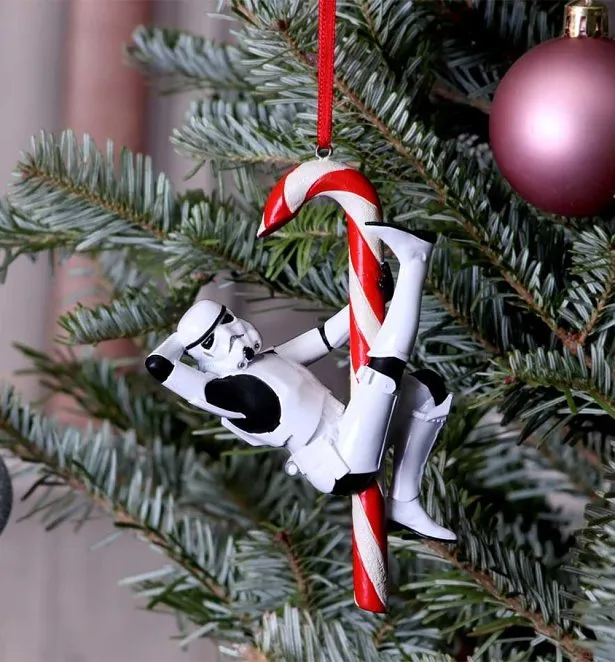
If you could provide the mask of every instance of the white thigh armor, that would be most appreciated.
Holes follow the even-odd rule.
[[[329,493],[334,489],[336,481],[348,474],[350,470],[339,454],[335,445],[338,440],[340,423],[345,409],[344,405],[328,393],[324,403],[321,421],[309,442],[300,446],[292,443],[287,444],[291,455],[285,466],[285,471],[292,476],[302,473],[320,492]]]

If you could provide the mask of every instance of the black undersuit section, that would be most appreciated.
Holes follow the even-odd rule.
[[[378,475],[378,472],[371,472],[367,473],[353,474],[354,473],[347,474],[340,479],[335,481],[335,485],[331,493],[338,496],[347,496],[365,491],[376,479]]]
[[[425,385],[429,390],[434,400],[436,406],[442,403],[446,399],[447,395],[446,385],[442,377],[432,370],[422,369],[412,373],[412,376]]]
[[[206,401],[218,407],[243,414],[245,419],[231,419],[232,424],[238,428],[248,433],[260,434],[274,431],[279,426],[281,417],[281,408],[279,400],[275,392],[270,386],[260,379],[251,375],[232,375],[227,377],[215,379],[207,383],[205,387],[205,395]]]
[[[413,230],[408,232],[417,238],[429,243],[434,244],[437,242],[437,233],[425,230]]]
[[[381,275],[379,279],[379,286],[383,293],[385,301],[385,303],[389,303],[393,296],[395,288],[395,283],[389,263],[386,261],[381,262]]]
[[[369,359],[368,366],[374,370],[391,378],[395,381],[396,388],[400,387],[403,374],[406,366],[406,362],[395,357],[375,357]]]
[[[332,351],[333,349],[326,336],[324,324],[323,326],[318,327],[318,330],[323,341],[323,342],[329,351]]]

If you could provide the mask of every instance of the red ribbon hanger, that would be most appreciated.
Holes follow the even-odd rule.
[[[336,21],[336,0],[319,0],[318,54],[318,103],[317,126],[317,155],[323,157],[331,154],[333,102],[334,90],[334,65]]]

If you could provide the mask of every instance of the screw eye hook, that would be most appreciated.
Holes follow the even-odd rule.
[[[333,154],[333,150],[331,146],[327,147],[323,147],[317,146],[315,150],[315,156],[320,160],[326,160],[330,158]]]

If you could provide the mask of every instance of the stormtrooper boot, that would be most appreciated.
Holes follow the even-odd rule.
[[[394,465],[392,481],[387,500],[388,519],[420,536],[444,542],[455,542],[457,539],[454,533],[439,525],[428,516],[419,501],[421,482],[426,464],[438,434],[445,422],[451,407],[452,395],[448,394],[440,377],[432,371],[423,370],[405,378],[402,391],[390,429],[390,437],[394,444]]]
[[[380,468],[391,416],[394,411],[403,373],[417,335],[423,287],[427,272],[429,258],[436,238],[432,233],[413,233],[403,228],[383,223],[366,223],[366,231],[374,235],[388,245],[398,259],[400,267],[395,288],[385,320],[379,330],[368,354],[370,361],[357,372],[358,385],[353,391],[350,402],[340,423],[336,449],[349,470],[349,474],[337,481],[334,494],[346,494],[364,489],[376,476]]]

